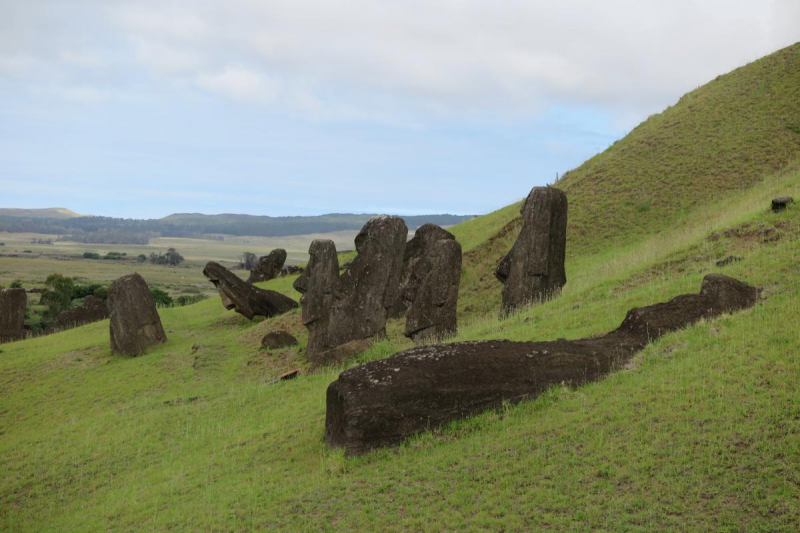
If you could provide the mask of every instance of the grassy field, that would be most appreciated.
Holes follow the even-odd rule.
[[[661,338],[606,380],[574,390],[557,387],[541,398],[460,421],[413,438],[400,447],[349,458],[324,444],[325,391],[341,367],[270,386],[269,382],[287,369],[308,367],[303,355],[306,339],[298,310],[274,319],[252,321],[224,310],[216,297],[187,307],[160,310],[169,342],[136,359],[114,356],[109,347],[107,322],[0,346],[0,525],[2,531],[695,531],[800,531],[800,290],[800,206],[772,214],[768,200],[781,194],[800,198],[799,149],[791,157],[734,188],[725,180],[703,187],[712,192],[693,208],[685,209],[694,192],[647,210],[606,209],[603,227],[584,232],[599,206],[617,205],[613,179],[607,192],[595,189],[593,203],[571,197],[566,286],[560,298],[504,318],[499,317],[499,286],[491,272],[516,237],[516,205],[452,228],[466,250],[459,306],[459,339],[551,340],[601,334],[619,325],[628,309],[697,291],[705,273],[722,272],[761,287],[761,302],[753,309],[703,322]],[[387,356],[409,346],[399,320],[389,323],[389,337],[344,366]],[[743,86],[726,94],[747,96],[755,71],[764,87],[774,87],[785,71],[765,69],[757,62],[735,73]],[[260,337],[279,328],[298,334],[300,347],[271,351],[259,350]],[[697,170],[696,159],[668,144],[650,146],[654,159]],[[712,136],[719,124],[685,121],[671,127],[670,135]],[[654,178],[608,159],[609,168],[633,184]],[[726,165],[726,174],[746,175],[749,162],[769,159],[755,150],[741,165]],[[262,284],[297,299],[288,277]],[[728,123],[725,138],[738,147],[739,129],[760,129]],[[716,115],[700,99],[694,109],[708,118]],[[743,258],[720,268],[715,263],[730,255]],[[594,231],[603,245],[591,244]],[[641,223],[628,224],[633,212]]]

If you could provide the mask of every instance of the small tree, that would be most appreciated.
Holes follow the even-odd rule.
[[[137,256],[137,261],[141,263],[141,262],[145,262],[147,260],[147,256],[145,254],[141,254]]]
[[[168,307],[172,306],[174,302],[170,295],[166,292],[160,289],[155,287],[151,287],[150,290],[152,296],[155,302],[158,307]]]
[[[11,288],[22,288],[22,284],[20,280],[15,280],[11,282],[10,287]]]
[[[248,252],[244,252],[240,259],[240,267],[245,270],[251,270],[256,267],[257,261],[257,257],[254,253]]]
[[[184,261],[184,258],[177,252],[175,248],[168,248],[166,255],[167,259],[167,263],[172,266],[176,266]]]
[[[46,287],[41,295],[40,303],[49,306],[48,315],[55,316],[65,310],[69,309],[74,289],[74,283],[72,279],[63,276],[59,274],[51,274],[45,282]]]

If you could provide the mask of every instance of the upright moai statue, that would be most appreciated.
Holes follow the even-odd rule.
[[[145,281],[138,273],[121,276],[110,285],[107,302],[110,316],[110,332],[111,346],[115,353],[131,356],[141,355],[148,347],[165,342],[167,339],[158,314],[155,302]]]
[[[415,235],[406,245],[400,285],[400,295],[399,304],[394,306],[393,310],[396,316],[406,315],[405,336],[417,341],[425,339],[438,339],[455,334],[457,330],[457,304],[461,273],[462,255],[461,247],[451,233],[434,224],[425,224],[416,230]]]
[[[565,262],[567,215],[568,204],[566,194],[561,190],[550,187],[534,187],[522,205],[520,212],[523,218],[523,225],[517,240],[509,253],[505,256],[496,270],[495,275],[504,285],[502,293],[503,311],[507,313],[532,302],[547,300],[557,295],[566,283]]]
[[[0,289],[0,342],[8,342],[18,340],[25,337],[25,330],[24,325],[27,300],[27,295],[25,289],[19,288]]]
[[[358,254],[342,275],[338,276],[338,260],[333,242],[317,240],[313,242],[309,251],[311,258],[305,272],[295,281],[294,288],[302,293],[303,321],[309,331],[307,358],[316,365],[338,363],[349,351],[336,349],[355,341],[361,341],[385,334],[385,327],[390,307],[396,303],[399,293],[399,282],[408,230],[402,218],[390,216],[378,216],[370,219],[364,226],[356,238],[355,243]]]

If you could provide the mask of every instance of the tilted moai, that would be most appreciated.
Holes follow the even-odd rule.
[[[248,282],[253,283],[266,281],[277,278],[281,273],[282,269],[287,257],[287,251],[279,248],[271,251],[268,255],[260,257],[255,267],[250,272]]]
[[[110,285],[107,303],[110,316],[110,336],[112,349],[119,354],[131,356],[141,355],[148,347],[165,342],[167,338],[163,328],[157,311],[155,302],[145,281],[139,274],[135,273],[118,278]]]
[[[405,336],[417,341],[425,339],[438,339],[455,334],[457,330],[457,303],[461,273],[462,253],[461,246],[451,233],[434,224],[426,224],[417,229],[414,237],[406,245],[400,285],[400,296],[398,304],[393,309],[395,316],[404,314],[406,318]]]
[[[550,299],[558,293],[566,283],[565,260],[568,198],[563,191],[550,187],[534,187],[522,205],[520,212],[523,218],[523,225],[519,235],[511,250],[503,259],[494,274],[504,285],[502,293],[502,306],[505,313],[532,302]]]
[[[8,342],[24,338],[25,334],[24,324],[27,301],[27,295],[25,290],[21,288],[12,288],[0,290],[0,342]]]
[[[335,363],[344,355],[334,349],[347,344],[385,334],[385,327],[389,308],[396,303],[399,293],[399,282],[408,230],[402,218],[391,216],[375,216],[368,221],[354,240],[358,254],[342,275],[338,275],[338,260],[333,242],[325,240],[315,240],[309,249],[310,261],[305,271],[294,283],[295,290],[302,293],[303,321],[309,331],[307,358],[316,365]]]
[[[231,309],[251,320],[256,316],[272,317],[290,311],[298,306],[297,302],[278,292],[259,288],[243,280],[223,266],[215,262],[208,262],[203,271],[204,276],[210,280],[217,289],[224,307],[229,310]]]

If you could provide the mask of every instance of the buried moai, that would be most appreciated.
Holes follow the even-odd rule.
[[[141,355],[148,347],[165,342],[167,338],[161,323],[153,297],[145,280],[139,274],[133,273],[119,278],[112,283],[109,289],[107,304],[110,317],[110,334],[111,346],[115,353],[131,356]]]
[[[24,325],[27,300],[27,295],[24,289],[20,288],[12,288],[0,290],[0,342],[8,342],[24,338],[25,334],[25,329]]]
[[[253,283],[271,280],[276,278],[280,275],[287,256],[286,250],[278,248],[271,251],[268,255],[260,257],[255,267],[250,272],[248,282]]]
[[[301,293],[303,321],[309,332],[306,357],[316,366],[336,363],[366,347],[372,337],[385,335],[385,327],[389,309],[396,303],[399,293],[399,282],[408,230],[402,218],[391,216],[376,216],[367,221],[355,240],[357,256],[340,277],[335,245],[329,240],[314,240],[309,248],[310,259],[305,271],[294,283],[294,288]]]
[[[520,209],[523,220],[522,228],[518,237],[510,252],[503,258],[495,272],[495,276],[503,283],[502,300],[503,311],[507,313],[532,302],[549,299],[559,292],[566,283],[565,262],[568,196],[562,191],[551,187],[535,187],[531,191]]]
[[[461,246],[451,233],[434,224],[425,224],[416,231],[414,237],[406,244],[402,272],[400,280],[400,293],[397,303],[392,310],[393,316],[406,315],[405,336],[417,341],[428,339],[441,338],[455,334],[457,330],[457,304],[461,273],[462,255]]]
[[[224,307],[229,310],[231,309],[251,320],[256,316],[270,317],[285,313],[297,307],[298,303],[286,296],[276,291],[261,289],[243,280],[223,266],[215,262],[208,262],[203,271],[204,276],[210,280],[217,289]]]

